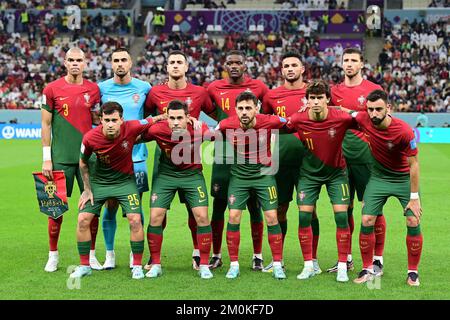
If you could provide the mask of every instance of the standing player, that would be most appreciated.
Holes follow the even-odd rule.
[[[83,78],[83,71],[86,65],[84,52],[78,48],[71,48],[66,52],[64,64],[67,70],[67,75],[48,84],[43,91],[42,118],[43,174],[49,181],[53,179],[52,170],[63,170],[66,178],[67,196],[71,196],[74,182],[76,177],[80,192],[84,190],[78,165],[79,153],[78,147],[81,143],[83,135],[91,129],[100,102],[98,85]],[[48,218],[48,230],[50,247],[49,258],[44,270],[48,272],[53,272],[57,270],[59,259],[58,242],[63,216],[56,219]],[[98,219],[94,219],[91,225],[92,239],[93,239],[90,254],[90,265],[97,270],[101,270],[102,266],[95,257],[95,243],[98,227]]]
[[[191,84],[187,81],[186,74],[189,68],[187,57],[182,51],[173,51],[169,53],[167,60],[167,71],[169,78],[166,84],[154,86],[151,91],[146,100],[145,105],[146,114],[152,114],[157,113],[162,114],[166,113],[169,102],[173,100],[177,100],[184,101],[188,107],[190,116],[198,119],[201,111],[209,115],[215,111],[205,88]],[[200,262],[200,254],[197,242],[196,227],[196,222],[193,214],[188,205],[186,205],[189,216],[188,223],[190,229],[194,247],[192,264],[194,269],[198,270]],[[153,177],[157,175],[158,162],[160,149],[156,147]],[[150,269],[151,259],[145,267],[146,271]],[[179,193],[181,202],[185,202],[182,194]],[[163,227],[166,225],[163,222]]]
[[[267,86],[259,80],[251,79],[246,73],[247,68],[245,64],[246,58],[244,52],[233,50],[227,53],[224,67],[229,76],[227,79],[217,80],[211,83],[208,87],[208,92],[217,109],[217,118],[220,120],[236,115],[235,104],[236,98],[239,94],[245,91],[251,91],[261,102],[268,91]],[[213,212],[211,223],[213,234],[213,255],[210,261],[211,268],[216,268],[222,266],[221,253],[221,249],[224,224],[224,216],[227,205],[228,186],[230,179],[230,164],[227,164],[226,151],[227,143],[215,143],[215,162],[213,165],[211,183],[211,194],[214,198],[213,205]],[[247,207],[250,213],[252,234],[254,253],[252,261],[252,270],[263,270],[262,244],[263,238],[263,221],[261,211],[255,195],[251,195],[249,199]]]
[[[123,211],[127,216],[130,226],[130,241],[133,258],[132,279],[143,279],[144,275],[141,264],[144,247],[144,237],[141,219],[141,203],[139,199],[135,176],[133,170],[132,153],[136,138],[156,121],[163,119],[163,115],[147,120],[135,120],[124,122],[123,117],[123,108],[116,102],[106,102],[101,109],[101,125],[87,133],[83,139],[79,164],[84,184],[84,190],[79,201],[79,212],[77,230],[77,243],[81,263],[69,277],[78,278],[91,274],[87,253],[91,242],[91,236],[88,231],[93,217],[99,215],[103,205],[108,199],[113,198],[119,202]],[[87,161],[94,152],[98,157],[92,171]]]
[[[335,221],[337,226],[336,237],[339,258],[338,262],[337,281],[344,282],[349,280],[347,273],[347,256],[350,237],[350,233],[347,216],[347,212],[349,200],[349,193],[348,180],[345,161],[342,154],[342,143],[346,130],[355,125],[351,116],[341,111],[327,107],[330,97],[329,87],[324,81],[318,80],[309,84],[306,91],[309,107],[308,112],[295,113],[288,122],[287,127],[297,131],[306,149],[300,171],[300,176],[297,188],[297,200],[299,207],[299,223],[298,236],[304,260],[304,269],[296,278],[302,280],[310,278],[316,275],[313,265],[312,248],[312,240],[313,236],[311,226],[312,214],[320,193],[322,185],[326,185],[333,208]]]
[[[202,279],[208,279],[213,277],[208,265],[208,261],[211,244],[211,228],[208,217],[208,199],[206,186],[202,171],[201,158],[201,145],[203,138],[210,130],[205,123],[200,130],[194,130],[193,126],[188,124],[189,116],[187,104],[178,100],[172,100],[167,107],[167,121],[160,122],[142,134],[142,140],[147,141],[156,140],[162,151],[160,158],[158,172],[152,184],[150,220],[147,232],[147,237],[152,259],[152,265],[146,276],[152,278],[162,276],[161,261],[161,249],[163,237],[163,230],[162,223],[176,192],[182,191],[187,203],[195,218],[197,227],[196,234],[198,246],[200,253],[199,274]]]
[[[289,117],[298,112],[300,108],[306,106],[307,101],[306,96],[306,84],[303,80],[302,76],[305,70],[299,54],[295,52],[288,52],[281,57],[281,71],[284,78],[284,84],[276,89],[271,90],[264,96],[263,105],[263,113],[276,114],[281,117]],[[286,216],[295,186],[297,187],[300,167],[304,151],[304,147],[297,133],[293,134],[285,134],[279,135],[279,169],[275,176],[279,196],[278,200],[279,204],[277,211],[279,223],[282,231],[283,239],[283,245],[287,230],[287,218]],[[319,236],[318,220],[315,210],[311,224],[313,232],[313,261],[316,274],[320,274],[321,272],[317,259],[317,248]],[[272,262],[263,269],[263,272],[272,272]]]
[[[382,214],[383,207],[389,197],[394,196],[399,200],[404,210],[407,226],[407,235],[406,240],[408,255],[408,267],[407,284],[413,286],[420,286],[418,269],[423,243],[423,238],[420,228],[420,220],[422,212],[419,196],[419,165],[417,157],[418,152],[414,133],[407,123],[390,115],[390,106],[386,93],[382,90],[376,90],[367,95],[367,112],[358,112],[353,114],[361,129],[367,136],[374,159],[371,175],[364,194],[364,205],[362,209],[362,222],[359,241],[363,264],[363,269],[354,281],[356,283],[363,283],[369,281],[375,273],[373,259],[374,249],[376,240],[374,230],[377,217]]]
[[[132,61],[129,52],[124,48],[118,48],[111,54],[111,61],[114,77],[99,84],[102,104],[111,101],[119,102],[123,109],[123,116],[124,120],[140,120],[144,119],[144,103],[151,88],[150,84],[140,80],[131,76]],[[106,250],[106,258],[103,269],[111,269],[115,268],[114,238],[117,226],[116,215],[118,207],[118,203],[115,199],[107,202],[102,222],[102,226],[104,235]],[[142,200],[143,193],[149,190],[148,181],[147,165],[146,160],[148,156],[148,152],[145,144],[139,144],[134,146],[133,151],[133,162],[134,172],[139,193],[139,199]],[[131,255],[130,254],[130,268],[133,264]],[[144,217],[142,213],[141,218],[142,223],[144,223]]]
[[[223,120],[218,124],[217,129],[223,133],[234,149],[235,157],[234,163],[231,167],[231,176],[228,189],[229,222],[227,226],[227,243],[231,264],[226,276],[229,280],[238,277],[240,273],[238,258],[240,239],[240,223],[242,212],[245,208],[251,193],[255,194],[258,201],[261,205],[267,223],[269,244],[271,249],[273,260],[273,276],[277,279],[285,279],[286,276],[281,265],[282,255],[282,238],[281,229],[277,219],[278,198],[275,178],[271,169],[271,154],[270,150],[272,129],[281,129],[286,123],[286,119],[277,116],[258,114],[258,99],[253,93],[245,91],[238,95],[235,102],[236,115]]]
[[[356,48],[348,48],[343,51],[342,60],[342,66],[344,70],[345,78],[343,82],[331,88],[332,104],[336,106],[341,106],[348,109],[358,111],[365,110],[366,97],[371,91],[382,88],[378,85],[367,80],[363,79],[361,71],[364,65],[364,59],[360,50]],[[343,145],[344,156],[348,167],[348,171],[350,191],[350,202],[348,211],[349,227],[352,235],[354,229],[353,206],[355,190],[359,201],[362,201],[365,188],[370,176],[370,167],[373,160],[366,140],[361,132],[356,130],[349,130],[346,134]],[[375,226],[376,241],[374,261],[375,264],[381,271],[383,263],[382,257],[384,246],[386,223],[383,215],[380,215],[377,219]],[[349,270],[353,270],[353,261],[351,251],[351,240],[347,260],[347,265]],[[337,272],[337,264],[326,271],[328,272]]]

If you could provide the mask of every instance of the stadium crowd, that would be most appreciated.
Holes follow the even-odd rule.
[[[82,0],[78,1],[70,0],[2,0],[0,3],[0,10],[13,9],[35,9],[39,10],[58,9],[62,9],[69,5],[78,5],[82,9],[120,9],[126,7],[128,1],[120,0],[88,0],[90,1]]]
[[[61,34],[69,32],[68,23],[69,19],[69,15],[66,11],[62,14],[59,12],[54,13],[50,10],[34,11],[25,12],[27,11],[16,10],[15,12],[8,12],[4,11],[0,12],[0,32],[4,31],[9,34],[20,33],[26,33],[30,41],[39,37],[44,37],[42,42],[47,45],[52,41],[57,34]],[[118,13],[114,12],[110,15],[99,12],[94,16],[82,14],[79,33],[92,33],[105,35],[108,34],[115,34],[124,35],[130,32],[132,24],[132,20],[129,14],[125,15],[121,10]]]
[[[227,76],[223,66],[226,51],[234,49],[243,50],[248,55],[247,65],[249,74],[254,78],[263,81],[271,88],[280,86],[280,58],[283,51],[294,49],[302,54],[307,67],[304,76],[306,80],[321,78],[332,84],[342,81],[343,74],[340,63],[344,47],[340,43],[321,52],[318,33],[324,24],[312,20],[307,23],[301,21],[291,21],[283,32],[265,34],[259,33],[241,34],[237,33],[226,35],[223,42],[212,38],[205,31],[192,35],[177,33],[146,36],[146,47],[134,64],[134,75],[154,85],[165,81],[166,75],[164,65],[170,49],[180,49],[188,54],[190,65],[188,76],[192,83],[205,86],[212,81]],[[369,80],[381,84],[389,94],[396,111],[413,112],[450,112],[448,87],[449,71],[448,39],[442,22],[431,24],[416,21],[393,24],[385,19],[384,25],[385,45],[376,65],[365,64],[364,77]],[[63,74],[63,53],[69,46],[68,40],[57,36],[64,24],[55,23],[57,16],[39,15],[39,24],[29,23],[26,29],[17,22],[11,30],[3,12],[0,16],[0,47],[0,108],[39,108],[39,98],[44,85]],[[87,54],[89,79],[97,81],[111,77],[108,57],[115,47],[128,45],[128,37],[110,37],[105,35],[109,30],[102,17],[94,17],[81,33],[98,28],[103,35],[93,36],[81,36],[71,44],[77,43]],[[19,35],[28,29],[28,39]],[[299,29],[304,31],[293,32]]]
[[[423,21],[419,22],[415,20],[411,22],[407,20],[394,24],[386,20],[384,24],[385,42],[384,47],[379,57],[379,67],[381,71],[377,79],[389,94],[391,101],[395,101],[398,111],[415,112],[443,112],[450,111],[448,107],[450,96],[448,87],[450,62],[448,37],[445,30],[446,22],[438,22],[430,24]]]

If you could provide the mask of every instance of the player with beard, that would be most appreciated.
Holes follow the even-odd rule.
[[[118,48],[111,54],[111,63],[114,74],[113,78],[104,81],[99,84],[102,104],[111,101],[117,102],[123,107],[123,116],[124,120],[140,120],[144,119],[144,103],[151,88],[150,84],[131,76],[132,60],[127,48]],[[115,268],[115,263],[114,240],[117,226],[116,215],[118,208],[118,204],[117,200],[109,200],[106,204],[102,224],[106,249],[106,259],[103,268],[107,270]],[[149,190],[148,182],[147,163],[148,152],[145,144],[138,144],[133,147],[133,162],[134,172],[139,193],[139,199],[142,200],[143,193]],[[130,252],[130,269],[133,265],[133,256]],[[144,225],[144,215],[141,213],[141,220]]]
[[[201,111],[208,115],[213,114],[215,110],[205,88],[194,85],[188,82],[186,75],[189,69],[188,57],[182,51],[174,50],[169,53],[167,59],[167,64],[168,82],[164,84],[154,86],[147,97],[145,104],[145,110],[146,114],[150,114],[157,113],[161,114],[166,113],[169,102],[175,100],[179,100],[186,103],[188,107],[188,112],[191,117],[198,119]],[[197,225],[192,211],[186,202],[186,206],[189,215],[188,222],[194,247],[192,261],[193,268],[199,271],[200,261],[200,252],[197,241]],[[158,163],[160,156],[160,149],[158,146],[155,151],[155,160],[153,172],[153,180],[156,178],[159,165]],[[144,269],[150,270],[151,266],[151,257]],[[183,192],[179,193],[180,201],[185,203]],[[164,230],[166,223],[167,214],[162,225]]]
[[[362,209],[362,221],[359,242],[363,264],[363,269],[354,281],[356,283],[364,283],[381,274],[376,272],[373,256],[376,243],[375,227],[376,221],[381,214],[384,205],[389,197],[396,197],[404,208],[403,213],[406,218],[407,230],[406,241],[408,256],[407,284],[411,286],[419,286],[418,266],[420,261],[423,243],[423,237],[420,227],[420,219],[422,215],[422,210],[419,195],[419,164],[417,156],[418,152],[415,135],[411,127],[402,120],[390,115],[391,106],[388,101],[387,94],[382,90],[375,90],[367,96],[367,112],[356,112],[346,109],[353,116],[368,139],[374,159],[370,178],[364,194],[364,205]]]
[[[252,92],[261,102],[264,96],[268,91],[267,87],[262,81],[253,79],[246,74],[247,68],[245,64],[246,56],[242,51],[231,50],[226,55],[224,68],[227,72],[229,77],[225,79],[213,81],[208,87],[208,92],[216,107],[218,121],[222,120],[232,116],[236,115],[236,97],[244,91]],[[221,249],[224,225],[224,216],[227,205],[228,187],[230,179],[231,161],[226,155],[232,153],[232,147],[226,142],[216,142],[215,147],[215,161],[213,165],[211,183],[211,194],[214,198],[213,203],[213,211],[211,222],[213,237],[213,255],[210,261],[211,268],[216,268],[222,266],[221,253]],[[250,213],[251,223],[251,228],[254,252],[252,260],[252,269],[260,272],[263,268],[262,246],[263,236],[263,221],[261,209],[257,201],[257,196],[252,193],[247,202],[247,207]]]
[[[377,89],[382,89],[382,87],[374,83],[364,79],[362,75],[362,69],[364,65],[364,59],[360,50],[356,48],[348,48],[344,50],[342,57],[342,66],[344,71],[345,77],[343,82],[336,85],[331,88],[331,96],[332,105],[339,106],[352,110],[358,111],[362,111],[366,110],[366,98],[369,93]],[[354,229],[353,208],[354,198],[356,193],[359,201],[362,201],[365,189],[370,177],[370,170],[373,160],[367,141],[362,132],[355,130],[348,130],[343,143],[343,150],[348,169],[350,193],[350,204],[348,210],[348,216],[351,235]],[[383,263],[383,254],[385,237],[386,223],[383,215],[380,215],[377,219],[375,226],[376,242],[375,248],[374,263],[378,271],[382,273]],[[353,270],[353,263],[351,251],[351,240],[347,259],[347,266],[349,270]],[[337,272],[337,264],[326,271],[328,272]]]
[[[307,104],[306,93],[306,84],[303,79],[303,74],[305,70],[301,57],[297,52],[287,52],[281,58],[281,70],[284,80],[284,84],[278,88],[270,90],[264,97],[263,104],[263,109],[264,113],[275,114],[281,117],[289,117],[296,113]],[[287,213],[294,189],[297,185],[300,167],[304,151],[304,147],[297,133],[293,134],[285,134],[279,135],[279,169],[275,176],[279,195],[279,205],[277,211],[278,219],[282,232],[284,242],[287,231]],[[313,232],[313,260],[315,273],[320,275],[321,271],[317,259],[317,248],[319,236],[318,219],[314,209],[313,219],[311,223]],[[272,272],[273,268],[273,264],[271,263],[263,269],[263,272]]]

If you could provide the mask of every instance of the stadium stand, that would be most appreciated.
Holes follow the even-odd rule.
[[[69,5],[78,5],[82,9],[122,9],[126,7],[129,1],[121,0],[88,0],[90,1],[83,0],[79,1],[67,0],[20,0],[2,0],[0,3],[0,10],[13,9],[34,9],[39,10],[58,9],[62,9]]]
[[[400,23],[393,25],[389,21],[385,21],[384,26],[385,41],[383,50],[380,54],[378,75],[382,79],[377,79],[389,93],[391,100],[396,102],[397,110],[415,112],[449,112],[449,68],[450,62],[448,36],[446,32],[446,22],[439,22],[430,24],[423,21],[419,22],[415,20],[411,22],[405,20]]]

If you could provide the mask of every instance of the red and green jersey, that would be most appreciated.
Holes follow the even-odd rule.
[[[288,89],[283,86],[278,87],[278,88],[271,90],[264,96],[262,108],[264,113],[269,114],[275,114],[281,117],[289,117],[298,112],[299,109],[303,107],[307,103],[306,94],[306,88],[296,89]],[[279,156],[280,166],[298,165],[301,161],[301,156],[305,150],[300,140],[298,133],[292,134],[283,134],[279,136]]]
[[[338,170],[346,169],[346,163],[343,156],[342,148],[342,144],[347,129],[356,127],[356,123],[352,117],[347,113],[333,108],[329,108],[327,118],[322,121],[315,121],[310,119],[308,112],[296,113],[291,116],[287,123],[286,127],[292,130],[296,130],[300,138],[306,149],[301,168],[300,175],[315,180],[325,180],[332,176]]]
[[[134,174],[132,158],[132,153],[136,138],[154,123],[150,118],[143,120],[137,120],[125,121],[120,128],[120,133],[118,137],[114,139],[108,139],[102,132],[103,126],[101,125],[90,131],[83,137],[83,141],[81,147],[81,158],[87,163],[93,152],[97,157],[95,168],[91,177],[91,181],[96,184],[106,185],[117,184],[128,181],[128,179],[134,179]]]
[[[358,111],[366,111],[366,98],[370,92],[378,89],[383,90],[381,86],[370,81],[364,79],[359,85],[353,86],[346,86],[344,82],[336,85],[331,88],[331,103],[336,106],[341,106],[348,109]],[[362,133],[356,130],[350,130],[345,137],[343,145],[344,155],[348,164],[355,164],[372,163],[372,158],[367,143],[367,141]]]
[[[166,84],[154,86],[147,96],[145,103],[145,111],[153,115],[156,112],[160,114],[166,113],[168,104],[171,100],[179,100],[185,102],[189,109],[190,116],[198,119],[201,111],[205,112],[207,114],[214,112],[214,108],[206,90],[204,87],[198,86],[188,83],[185,89],[172,89]]]
[[[373,175],[381,177],[389,177],[393,178],[401,176],[409,176],[410,170],[408,162],[408,158],[417,155],[418,151],[416,143],[415,135],[411,127],[405,121],[393,117],[390,125],[386,130],[381,130],[374,127],[367,113],[368,112],[359,112],[355,118],[361,129],[367,137],[372,154],[375,160],[373,168]]]
[[[240,178],[253,178],[261,176],[261,168],[271,166],[271,138],[272,130],[282,128],[286,123],[285,119],[274,115],[256,114],[256,123],[254,127],[246,130],[241,128],[240,121],[236,115],[220,121],[216,129],[221,131],[225,138],[233,146],[235,157],[231,170],[231,174]]]
[[[46,110],[52,114],[51,132],[52,136],[51,148],[52,154],[52,160],[54,163],[71,164],[77,164],[79,160],[79,147],[82,141],[83,135],[92,129],[92,122],[91,111],[98,107],[100,100],[100,93],[98,85],[83,78],[82,85],[70,84],[63,77],[50,83],[43,89],[42,108]]]
[[[231,84],[228,79],[217,80],[212,82],[207,88],[210,98],[216,106],[218,120],[220,120],[236,115],[235,106],[236,97],[241,93],[245,91],[251,91],[261,102],[264,96],[269,90],[267,86],[262,81],[253,79],[247,76],[246,75],[242,84]]]
[[[203,123],[202,128],[198,130],[194,131],[192,125],[188,125],[187,130],[181,134],[173,133],[166,120],[158,123],[152,126],[142,134],[143,141],[156,141],[161,150],[158,173],[178,177],[195,174],[202,170],[201,157],[201,145],[205,137],[211,134],[208,126]],[[211,140],[209,137],[207,140]]]

